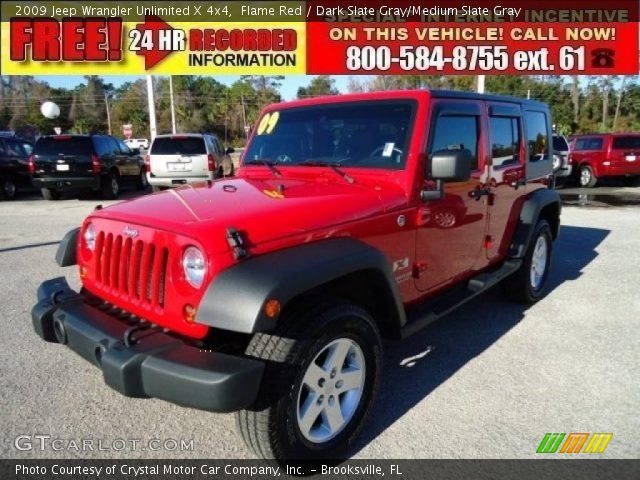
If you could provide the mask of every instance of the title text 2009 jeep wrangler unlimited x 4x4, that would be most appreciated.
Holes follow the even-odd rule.
[[[411,334],[504,279],[506,290],[521,301],[531,303],[541,298],[549,272],[552,244],[559,231],[560,202],[556,192],[548,188],[552,173],[551,126],[548,109],[544,104],[512,98],[450,92],[406,91],[327,97],[266,107],[247,147],[237,178],[220,180],[151,195],[98,210],[65,236],[55,257],[61,266],[78,265],[83,288],[79,294],[71,290],[63,277],[43,282],[32,315],[35,330],[45,340],[64,344],[101,369],[107,385],[131,397],[155,397],[191,407],[219,412],[236,411],[242,437],[257,456],[278,458],[335,457],[345,454],[364,425],[378,388],[382,362],[381,337],[400,338]]]

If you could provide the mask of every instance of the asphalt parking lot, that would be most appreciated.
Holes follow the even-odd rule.
[[[532,458],[545,432],[612,432],[614,436],[603,456],[607,458],[637,458],[640,453],[640,372],[638,368],[640,331],[640,189],[611,186],[591,190],[565,189],[561,233],[554,250],[550,294],[535,306],[527,308],[505,302],[497,288],[406,341],[387,345],[381,395],[355,455],[364,458]],[[78,225],[97,203],[108,204],[95,196],[51,202],[42,201],[37,194],[22,194],[16,201],[0,203],[0,355],[0,422],[2,429],[0,456],[7,458],[151,457],[250,458],[235,428],[234,415],[215,414],[179,407],[162,401],[125,398],[104,385],[100,372],[66,348],[41,341],[31,329],[30,312],[39,282],[65,273],[76,287],[79,281],[74,267],[62,271],[53,261],[58,242],[68,230]],[[13,446],[16,436],[42,434],[65,440],[102,439],[113,448],[115,439],[140,439],[141,449],[90,451],[39,449],[20,451]],[[194,440],[192,451],[152,451],[144,447],[150,439]],[[127,191],[123,197],[130,198],[139,193]]]

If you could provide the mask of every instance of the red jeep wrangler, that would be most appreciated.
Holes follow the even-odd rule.
[[[630,184],[635,184],[640,176],[640,134],[626,134],[603,134],[581,135],[574,137],[571,145],[569,161],[573,171],[577,172],[579,186],[590,188],[595,186],[600,177],[621,176],[626,178]]]
[[[237,178],[212,181],[96,209],[79,228],[68,232],[55,255],[60,266],[78,265],[83,288],[76,294],[61,277],[42,283],[32,315],[35,331],[45,340],[64,344],[101,369],[107,384],[127,396],[160,398],[177,404],[218,412],[236,411],[240,433],[251,450],[263,458],[337,457],[346,453],[365,423],[378,389],[382,363],[382,338],[405,338],[503,280],[508,293],[528,304],[541,298],[549,272],[552,244],[559,231],[560,196],[549,187],[552,175],[551,124],[547,105],[520,99],[455,92],[402,91],[328,97],[271,105],[264,110],[248,145]]]

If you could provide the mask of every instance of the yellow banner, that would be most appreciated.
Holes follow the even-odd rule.
[[[73,25],[63,26],[64,20],[45,19],[50,23],[56,21],[60,26],[59,44],[54,43],[50,34],[44,35],[41,26],[42,18],[20,18],[21,23],[13,25],[5,17],[1,23],[0,69],[3,74],[14,75],[71,75],[194,74],[198,75],[225,74],[237,75],[252,74],[268,75],[279,74],[304,74],[306,70],[306,28],[304,22],[222,22],[218,23],[200,22],[166,22],[156,17],[147,17],[147,22],[123,22],[121,32],[121,58],[117,60],[91,61],[85,59],[70,61],[64,59],[65,52],[72,54],[74,50],[87,48],[87,42],[99,42],[92,49],[109,49],[109,28],[95,28],[99,32],[98,36],[83,37],[90,28]],[[34,48],[39,49],[51,58],[59,54],[57,59],[36,60],[38,53],[34,53]],[[24,50],[24,59],[17,58],[20,50]],[[73,47],[63,43],[70,41],[75,42]],[[57,28],[50,24],[47,28]]]

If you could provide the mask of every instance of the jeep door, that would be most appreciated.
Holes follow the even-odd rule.
[[[525,196],[525,164],[526,152],[523,140],[523,125],[522,112],[520,104],[490,103],[488,110],[489,142],[490,146],[489,185],[490,189],[488,231],[486,242],[486,253],[489,260],[493,261],[503,257],[507,254],[512,231],[520,211],[518,198]]]
[[[428,291],[447,286],[487,263],[482,251],[487,221],[487,197],[478,193],[484,188],[485,172],[486,136],[482,113],[483,101],[433,100],[426,150],[428,164],[433,153],[442,150],[468,149],[472,155],[473,161],[471,177],[468,181],[444,183],[444,198],[423,203],[419,208],[416,248],[416,288],[421,291]],[[434,182],[426,178],[425,187],[434,189]]]

